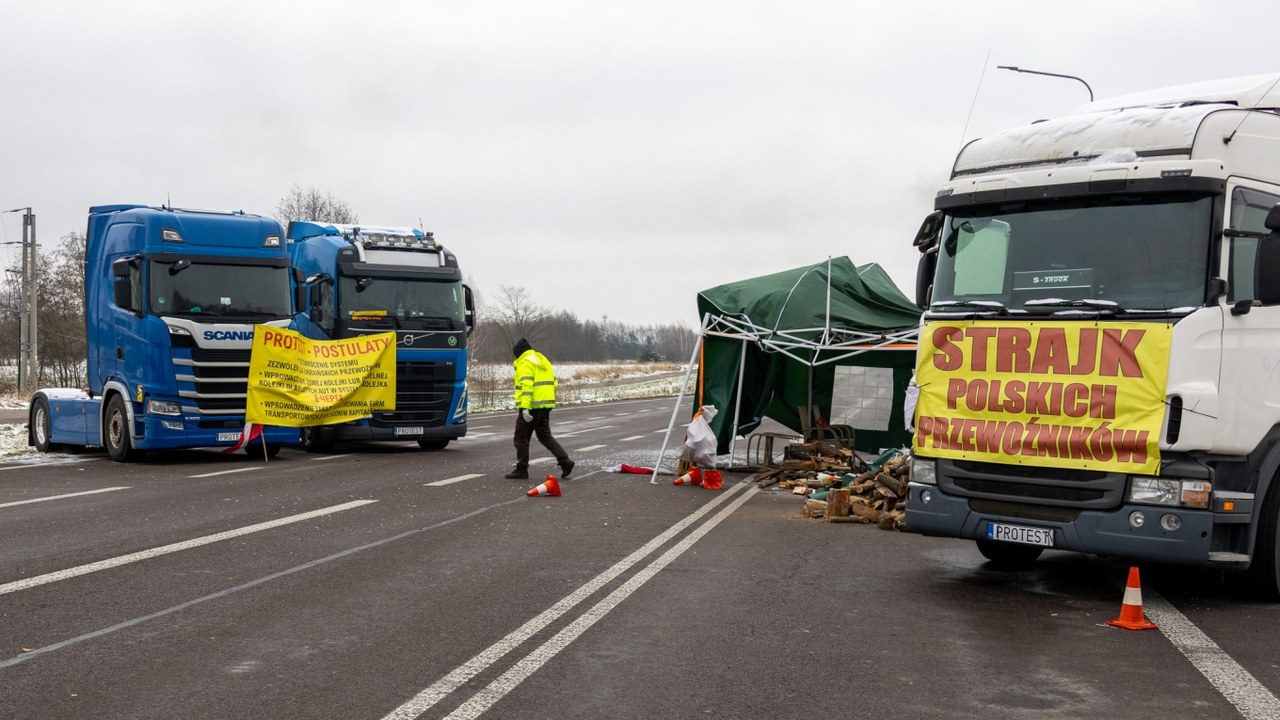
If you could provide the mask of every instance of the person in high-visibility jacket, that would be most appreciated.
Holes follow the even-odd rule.
[[[517,413],[514,437],[517,459],[515,468],[504,477],[511,479],[528,479],[530,439],[535,433],[538,440],[556,459],[565,478],[569,476],[575,464],[552,435],[550,423],[550,414],[555,405],[555,392],[557,384],[552,364],[545,356],[533,349],[527,339],[522,338],[513,346],[514,362],[514,396]]]

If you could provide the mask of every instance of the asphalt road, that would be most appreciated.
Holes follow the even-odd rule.
[[[95,454],[72,456],[66,464],[0,465],[0,718],[203,718],[801,718],[1279,718],[1280,668],[1274,650],[1280,607],[1253,602],[1216,575],[1143,567],[1143,597],[1161,629],[1136,633],[1104,626],[1120,612],[1125,566],[1093,558],[1051,551],[1030,571],[991,570],[970,543],[800,518],[800,498],[729,475],[721,492],[672,485],[669,479],[602,471],[618,463],[653,465],[673,406],[669,398],[555,410],[554,431],[579,464],[559,497],[525,497],[554,465],[535,442],[533,480],[503,480],[511,464],[511,414],[474,417],[468,437],[435,454],[409,444],[367,445],[318,456],[287,449],[269,462],[211,451],[158,454],[125,466]]]

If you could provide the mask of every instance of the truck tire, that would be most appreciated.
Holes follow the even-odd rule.
[[[976,543],[980,553],[999,569],[1019,569],[1028,567],[1036,561],[1043,551],[1043,547],[993,541],[979,538]]]
[[[136,454],[132,448],[129,424],[129,418],[123,397],[115,393],[108,402],[102,429],[103,443],[106,448],[111,459],[117,462],[127,462],[133,459]]]
[[[1252,559],[1248,573],[1254,590],[1259,599],[1270,602],[1280,602],[1280,477],[1272,481],[1259,517],[1259,524]]]
[[[312,453],[321,453],[326,452],[330,449],[332,444],[322,427],[315,426],[301,428],[300,438],[303,449],[307,452]]]
[[[417,442],[421,449],[429,451],[437,451],[445,449],[449,443],[449,440],[445,439],[432,439],[420,438]]]
[[[50,442],[51,432],[51,421],[48,403],[45,398],[39,397],[32,402],[29,424],[31,434],[30,441],[39,453],[46,453],[55,448],[54,444]]]

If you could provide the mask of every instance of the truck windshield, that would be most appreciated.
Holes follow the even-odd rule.
[[[932,310],[987,311],[1050,314],[1117,312],[1187,312],[1204,304],[1212,234],[1213,198],[1184,196],[1111,198],[982,208],[977,212],[953,211],[944,224],[931,305]]]
[[[227,318],[286,318],[293,314],[288,268],[259,265],[232,265],[184,261],[174,263],[154,261],[149,262],[148,296],[150,313],[157,315],[176,315]]]
[[[339,316],[347,321],[374,320],[394,318],[403,326],[429,327],[434,326],[456,329],[463,327],[463,290],[459,281],[435,281],[415,278],[356,276],[340,276],[338,283]]]

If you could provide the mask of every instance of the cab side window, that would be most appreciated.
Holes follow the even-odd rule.
[[[1256,298],[1255,277],[1255,263],[1259,240],[1255,238],[1238,237],[1231,239],[1228,281],[1228,302],[1232,304],[1240,300]],[[1231,194],[1230,227],[1237,230],[1267,233],[1264,222],[1269,211],[1280,200],[1280,196],[1237,186]]]

